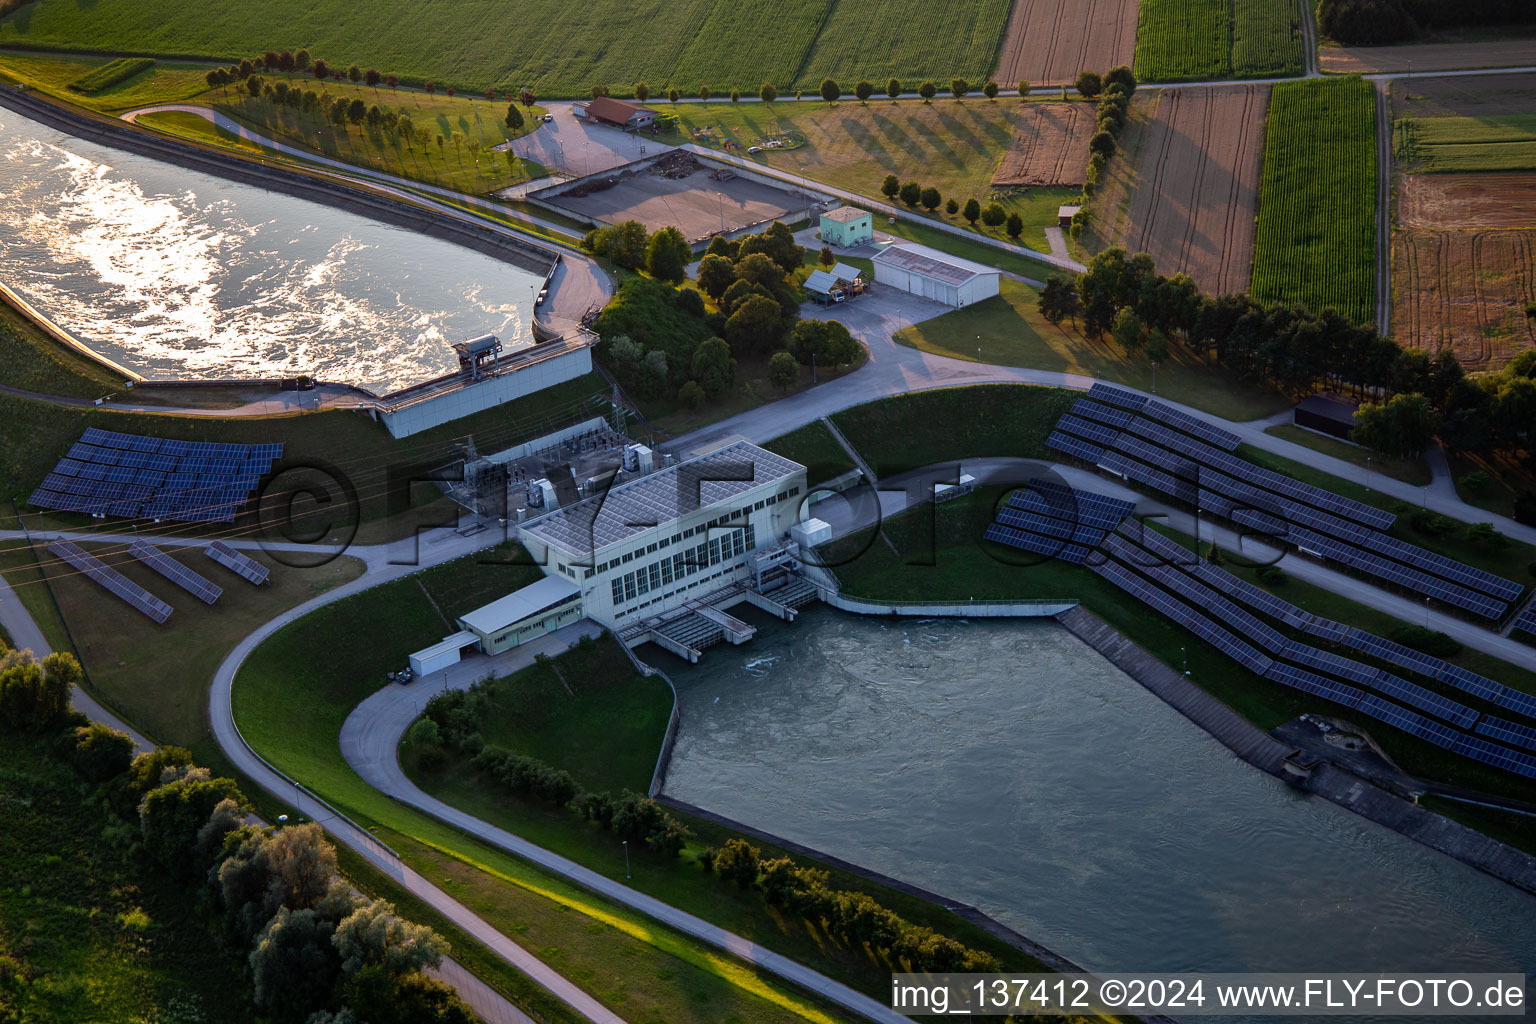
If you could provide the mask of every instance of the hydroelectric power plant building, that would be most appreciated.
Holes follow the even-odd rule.
[[[648,471],[648,465],[608,487],[522,522],[518,537],[545,574],[545,579],[460,618],[461,632],[411,656],[412,670],[422,675],[452,666],[471,647],[491,657],[584,617],[610,630],[631,647],[651,641],[692,662],[703,649],[717,642],[745,643],[756,630],[725,611],[744,601],[787,620],[820,594],[815,584],[801,578],[799,509],[806,493],[806,467],[741,440],[684,462]],[[546,500],[556,500],[556,489],[549,488]]]

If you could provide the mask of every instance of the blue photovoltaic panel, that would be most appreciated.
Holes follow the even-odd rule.
[[[267,580],[269,573],[268,569],[237,551],[222,541],[215,541],[210,543],[205,550],[210,558],[253,583],[259,585]]]
[[[80,441],[93,445],[103,445],[107,436],[107,432],[100,429],[92,427],[85,430]]]
[[[1090,397],[1097,400],[1135,410],[1141,410],[1148,401],[1147,397],[1131,392],[1096,382],[1087,392]]]
[[[1462,735],[1456,742],[1453,748],[1454,752],[1526,777],[1536,778],[1536,757],[1495,744],[1483,739]]]
[[[108,468],[105,478],[108,482],[121,483],[135,482],[139,471],[127,467],[116,466]]]
[[[1462,735],[1450,728],[1374,695],[1366,695],[1357,706],[1358,711],[1398,728],[1407,733],[1446,749],[1453,749]]]
[[[1480,734],[1505,743],[1536,751],[1536,729],[1491,715],[1483,715],[1475,730]]]
[[[222,589],[209,581],[182,563],[172,558],[153,546],[143,541],[134,541],[130,548],[130,554],[160,574],[207,604],[212,605],[222,593]]]
[[[56,556],[65,560],[93,581],[154,621],[163,624],[169,617],[173,610],[171,606],[153,595],[71,542],[60,540],[49,544],[49,551]]]

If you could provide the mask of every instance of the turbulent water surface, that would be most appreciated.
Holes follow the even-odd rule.
[[[491,332],[510,342],[522,337],[540,278],[483,254],[339,210],[88,143],[0,108],[0,258],[5,283],[95,351],[148,377],[230,379],[311,373],[320,379],[358,384],[381,393],[453,371],[458,365],[450,344]]]
[[[1321,799],[1301,795],[1250,767],[1052,621],[885,621],[814,608],[792,625],[762,619],[756,640],[743,647],[713,647],[697,667],[653,651],[680,691],[682,724],[665,787],[671,796],[973,905],[1090,969],[1239,971],[1528,970],[1536,969],[1536,899]]]

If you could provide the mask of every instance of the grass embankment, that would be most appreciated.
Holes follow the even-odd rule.
[[[1299,11],[1291,5],[1270,3],[1266,0],[1142,0],[1139,7],[1134,70],[1142,81],[1172,81],[1269,77],[1301,73],[1305,62]]]
[[[64,407],[0,394],[0,499],[24,500],[87,427],[185,440],[248,443],[282,442],[286,462],[305,465],[323,462],[351,481],[358,498],[358,518],[365,524],[401,512],[402,488],[397,485],[392,497],[391,482],[442,464],[462,454],[456,446],[472,436],[481,451],[494,451],[608,410],[605,381],[596,372],[398,441],[381,425],[351,411],[327,411],[293,416],[220,418],[130,413]],[[61,516],[58,521],[75,527],[93,523],[82,516]],[[412,490],[413,505],[430,496],[420,484]],[[241,519],[231,529],[238,533],[250,527]],[[327,513],[333,523],[341,516]]]
[[[813,484],[833,478],[855,467],[852,460],[823,422],[815,421],[761,445],[766,449],[807,467],[807,480]]]
[[[71,645],[87,674],[87,686],[94,696],[156,742],[187,746],[201,757],[213,747],[207,719],[207,688],[218,666],[242,638],[280,613],[360,576],[364,567],[356,558],[344,557],[319,568],[300,569],[288,567],[257,551],[245,553],[271,570],[268,584],[257,588],[214,563],[200,548],[161,548],[169,556],[224,589],[214,606],[205,605],[132,557],[123,543],[83,545],[86,550],[174,607],[173,616],[162,626],[128,608],[39,543],[35,547],[37,562],[68,629]],[[12,581],[18,591],[38,585]],[[169,651],[174,651],[174,671],[166,664]]]
[[[225,10],[214,19],[203,9],[174,0],[103,0],[86,8],[44,4],[26,5],[0,23],[0,44],[38,49],[120,52],[128,40],[140,54],[230,56],[303,46],[338,67],[357,61],[416,84],[427,78],[468,91],[516,89],[525,84],[547,97],[585,97],[594,84],[608,84],[616,95],[628,95],[633,83],[646,80],[656,96],[673,84],[692,94],[704,82],[719,91],[736,87],[753,94],[765,79],[781,88],[814,90],[825,75],[883,81],[890,73],[915,82],[926,77],[944,83],[957,74],[980,84],[993,65],[1011,6],[1006,0],[992,0],[934,8],[917,0],[893,0],[873,19],[868,8],[811,0],[793,6],[701,0],[665,5],[649,0],[639,5],[603,0],[580,6],[550,0],[536,0],[510,19],[483,16],[483,12],[459,4],[431,20],[410,17],[396,5],[371,1],[341,17],[332,10],[291,2]]]
[[[152,68],[156,62],[151,57],[127,57],[117,59],[84,74],[69,84],[68,88],[72,91],[87,95],[94,94],[132,78]]]
[[[1279,84],[1272,91],[1267,124],[1251,293],[1260,302],[1300,303],[1317,312],[1330,307],[1358,323],[1369,323],[1374,313],[1377,160],[1375,99],[1372,84],[1356,76]]]
[[[254,1021],[242,957],[225,951],[210,933],[193,894],[181,880],[141,867],[127,852],[138,831],[111,828],[112,818],[70,766],[49,749],[49,741],[12,734],[0,748],[0,799],[7,809],[5,830],[0,830],[0,861],[12,881],[0,888],[0,949],[23,968],[8,978],[0,1004],[17,1014],[9,1019],[43,1022],[112,1021]]]
[[[443,636],[447,620],[535,579],[539,571],[532,566],[484,565],[471,558],[446,564],[326,606],[280,631],[257,648],[242,668],[234,686],[235,717],[247,741],[265,757],[376,831],[412,864],[562,973],[583,985],[627,1019],[711,1022],[736,1018],[763,1022],[840,1019],[747,967],[491,848],[377,793],[353,772],[340,755],[337,739],[345,717],[361,700],[384,684],[384,672],[402,667],[407,654]],[[623,861],[611,853],[605,871],[622,878]],[[645,852],[633,851],[638,871],[650,869]]]
[[[490,684],[491,709],[480,722],[484,740],[568,770],[582,786],[592,791],[647,790],[673,703],[671,688],[659,677],[640,677],[612,638],[604,638],[590,650],[575,650]],[[828,938],[819,926],[768,906],[758,890],[742,890],[702,871],[695,858],[702,846],[719,846],[738,834],[702,819],[679,815],[695,834],[680,859],[663,859],[641,854],[629,885],[807,964],[876,997],[893,965],[863,948],[849,948]],[[614,835],[569,809],[560,809],[511,794],[470,767],[467,759],[453,754],[441,767],[424,771],[407,743],[401,761],[420,786],[442,800],[599,871],[608,871],[623,855]],[[830,886],[865,891],[909,920],[939,928],[972,945],[981,945],[1015,968],[1039,969],[1021,954],[928,903],[864,881],[846,872],[835,871]],[[772,858],[784,852],[768,843],[763,854]]]
[[[1154,369],[1144,354],[1127,352],[1109,340],[1090,340],[1068,320],[1055,326],[1039,315],[1037,290],[1007,278],[1001,280],[1000,295],[898,331],[893,337],[898,343],[929,353],[984,363],[1080,374],[1149,391],[1155,386],[1158,395],[1229,419],[1246,420],[1276,412],[1290,404],[1281,396],[1261,393],[1239,384],[1237,376],[1176,344],[1170,345],[1170,357]]]
[[[453,97],[411,89],[403,91],[335,81],[319,82],[301,73],[277,73],[262,74],[269,83],[284,82],[290,89],[314,92],[327,100],[361,101],[364,105],[411,118],[413,133],[426,132],[425,142],[379,124],[334,126],[320,109],[307,112],[260,97],[252,97],[236,84],[206,93],[198,99],[264,137],[363,168],[417,180],[472,195],[479,195],[544,175],[543,166],[491,149],[533,131],[544,108],[531,107],[520,129],[511,129],[505,122],[507,100],[457,95]]]
[[[119,375],[53,340],[5,301],[0,300],[0,380],[9,386],[41,394],[93,398],[121,390],[124,382]]]
[[[944,461],[967,457],[998,456],[1055,460],[1043,444],[1053,424],[1080,395],[1063,389],[1001,384],[923,391],[859,405],[832,415],[832,421],[880,478]]]
[[[751,158],[775,169],[793,173],[884,202],[879,188],[887,174],[933,187],[962,205],[973,196],[984,205],[995,200],[1008,212],[1018,212],[1026,228],[1017,243],[1042,253],[1051,251],[1042,229],[1057,226],[1057,208],[1079,194],[1078,187],[993,188],[991,180],[1012,139],[1020,103],[1016,98],[991,101],[974,94],[963,100],[936,99],[930,103],[894,102],[883,96],[863,104],[850,97],[834,104],[806,101],[748,105],[721,103],[679,105],[677,111],[684,138],[719,149],[726,138],[737,142],[736,155],[776,137],[805,142],[792,148],[766,148]],[[942,213],[943,207],[931,217],[998,240],[1010,241],[1003,227],[990,228]],[[920,223],[927,216],[921,207],[913,207],[908,218]],[[877,217],[877,230],[888,230],[884,217]],[[883,91],[888,72],[880,75],[878,85]],[[695,137],[694,132],[706,129],[709,135]]]
[[[0,81],[25,84],[46,94],[96,111],[116,111],[158,103],[180,102],[192,98],[207,89],[205,77],[212,64],[174,64],[156,63],[98,91],[86,94],[70,88],[75,82],[114,62],[110,56],[77,56],[0,51]],[[7,25],[27,17],[26,13],[20,12],[0,24]]]
[[[1363,469],[1381,473],[1414,486],[1422,486],[1431,482],[1432,477],[1425,460],[1389,457],[1354,444],[1293,425],[1283,425],[1266,428],[1266,433],[1341,460],[1347,461]]]

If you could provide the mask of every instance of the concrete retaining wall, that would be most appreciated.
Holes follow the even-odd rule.
[[[400,438],[476,413],[590,373],[592,369],[591,346],[583,344],[558,355],[543,359],[509,372],[381,412],[379,416],[393,437]]]
[[[1055,617],[1078,606],[1076,600],[1066,600],[1046,602],[964,602],[909,604],[884,604],[874,601],[823,592],[823,600],[828,604],[841,610],[862,615],[882,615],[902,617],[953,617],[978,618]]]

